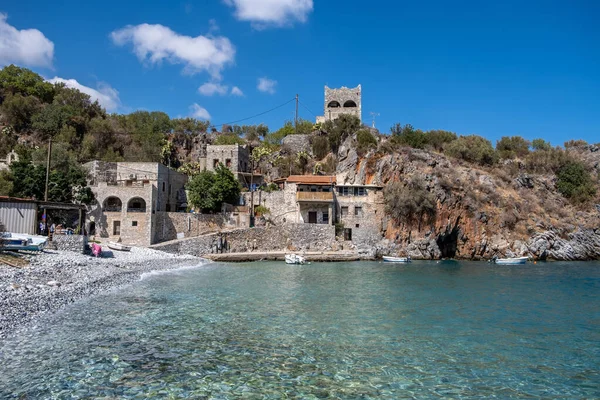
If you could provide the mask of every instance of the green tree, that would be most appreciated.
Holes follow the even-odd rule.
[[[214,142],[215,145],[226,145],[245,144],[245,140],[233,133],[220,133],[216,138]]]
[[[557,179],[556,186],[559,192],[576,203],[582,203],[592,199],[596,192],[596,188],[592,179],[584,164],[578,161],[569,161],[557,171]]]
[[[452,132],[441,130],[430,130],[425,133],[427,145],[437,151],[442,152],[446,144],[452,142],[457,139],[457,135]]]
[[[424,132],[418,129],[414,129],[412,125],[408,124],[403,126],[397,122],[391,129],[392,138],[391,139],[393,143],[404,146],[408,146],[413,148],[424,149],[427,144],[427,138]]]
[[[531,146],[534,150],[539,151],[537,150],[543,151],[547,151],[552,149],[552,145],[548,142],[543,139],[539,138],[532,140]]]
[[[519,136],[505,136],[501,138],[501,140],[497,141],[496,148],[497,153],[500,158],[505,159],[512,159],[516,157],[524,157],[529,154],[529,150],[530,142],[523,138]]]
[[[199,209],[203,212],[219,212],[223,203],[238,204],[241,189],[239,183],[229,169],[219,164],[214,172],[205,170],[196,175],[191,178],[186,187],[189,193],[188,200],[193,207]]]
[[[17,132],[21,132],[30,128],[32,116],[39,110],[41,106],[39,100],[33,96],[24,96],[19,93],[8,94],[0,107],[0,111],[4,117],[5,121],[10,125],[12,125]]]
[[[493,165],[497,159],[496,153],[490,141],[480,136],[474,135],[470,135],[468,136],[461,136],[456,140],[448,144],[445,149],[445,153],[453,157],[464,160],[469,162],[476,163],[483,165]]]
[[[74,110],[69,106],[65,106],[57,104],[50,104],[45,107],[38,113],[33,116],[32,121],[32,127],[42,134],[42,139],[53,137],[62,129],[63,125],[72,118],[75,114]]]
[[[281,145],[282,141],[286,136],[294,134],[295,130],[293,125],[291,121],[286,121],[283,127],[276,131],[269,134],[265,136],[265,142],[275,145]]]
[[[310,121],[299,118],[297,122],[297,134],[310,134],[312,133],[314,128],[314,124]]]
[[[0,70],[0,88],[6,93],[16,94],[17,93],[28,96],[35,96],[41,101],[47,103],[51,103],[54,95],[54,86],[46,81],[39,75],[28,69],[15,66],[16,65],[9,65]]]
[[[322,126],[322,128],[327,134],[331,150],[335,153],[337,153],[340,146],[344,141],[345,139],[354,134],[360,129],[361,125],[360,119],[354,115],[348,114],[341,114],[338,118],[333,121],[326,121]]]

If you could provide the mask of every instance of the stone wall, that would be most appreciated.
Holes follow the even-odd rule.
[[[282,148],[286,150],[292,154],[296,154],[302,151],[312,155],[312,149],[310,141],[310,135],[298,134],[293,135],[289,135],[283,138],[282,143]]]
[[[287,222],[299,222],[297,213],[296,196],[296,184],[286,184],[283,190],[270,192],[260,191],[254,191],[254,206],[262,205],[270,210],[270,213],[265,217],[276,224],[283,224]],[[250,206],[252,196],[250,192],[243,192],[244,205]]]
[[[238,219],[235,213],[223,214],[199,214],[187,213],[157,212],[154,217],[155,229],[154,234],[153,243],[157,243],[182,238],[194,237],[224,230],[239,228],[242,221]]]
[[[52,239],[53,244],[57,250],[78,252],[84,254],[87,250],[88,241],[87,236],[81,235],[54,235]]]
[[[207,170],[214,171],[215,167],[215,161],[224,165],[235,175],[239,172],[250,172],[249,150],[247,146],[235,145],[207,145],[206,166]]]
[[[335,242],[335,226],[327,225],[305,224],[287,224],[284,226],[251,228],[238,230],[224,233],[207,235],[153,246],[155,249],[178,254],[190,254],[198,256],[218,252],[220,247],[225,252],[238,253],[236,252],[271,251],[329,251],[336,247]]]

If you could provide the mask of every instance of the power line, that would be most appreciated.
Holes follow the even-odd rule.
[[[317,115],[310,110],[305,104],[300,101],[299,100],[299,104],[300,104],[309,112],[315,117],[317,117]]]
[[[224,125],[230,125],[245,121],[262,115],[266,114],[282,107],[296,100],[296,98],[294,97],[288,101],[278,106],[271,109],[252,116],[234,121],[229,122],[221,124],[211,124],[212,127],[221,127]]]

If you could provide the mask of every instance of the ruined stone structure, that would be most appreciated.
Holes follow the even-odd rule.
[[[218,164],[222,164],[228,168],[236,177],[243,187],[249,188],[251,183],[258,186],[264,181],[262,175],[255,173],[253,177],[252,167],[250,159],[250,149],[248,145],[234,145],[206,145],[206,159],[205,164],[207,170],[214,171]]]
[[[149,245],[159,240],[159,236],[156,230],[156,213],[183,210],[187,207],[184,190],[183,190],[188,177],[157,163],[125,162],[111,162],[93,161],[84,165],[89,171],[88,182],[96,198],[97,205],[88,215],[86,225],[88,233],[115,240],[121,239],[123,243],[137,245]]]
[[[361,111],[361,85],[356,86],[358,87],[352,88],[343,87],[338,89],[332,89],[326,86],[325,89],[324,115],[317,117],[316,122],[321,123],[330,120],[334,120],[342,114],[349,114],[357,116],[362,122]]]

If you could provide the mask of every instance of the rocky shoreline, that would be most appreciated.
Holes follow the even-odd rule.
[[[0,339],[6,337],[25,324],[46,313],[57,311],[66,305],[110,289],[136,281],[145,273],[160,270],[168,270],[197,264],[203,261],[196,257],[175,255],[144,248],[132,248],[131,252],[105,252],[103,259],[66,251],[49,251],[29,256],[30,265],[20,268],[0,264]]]

